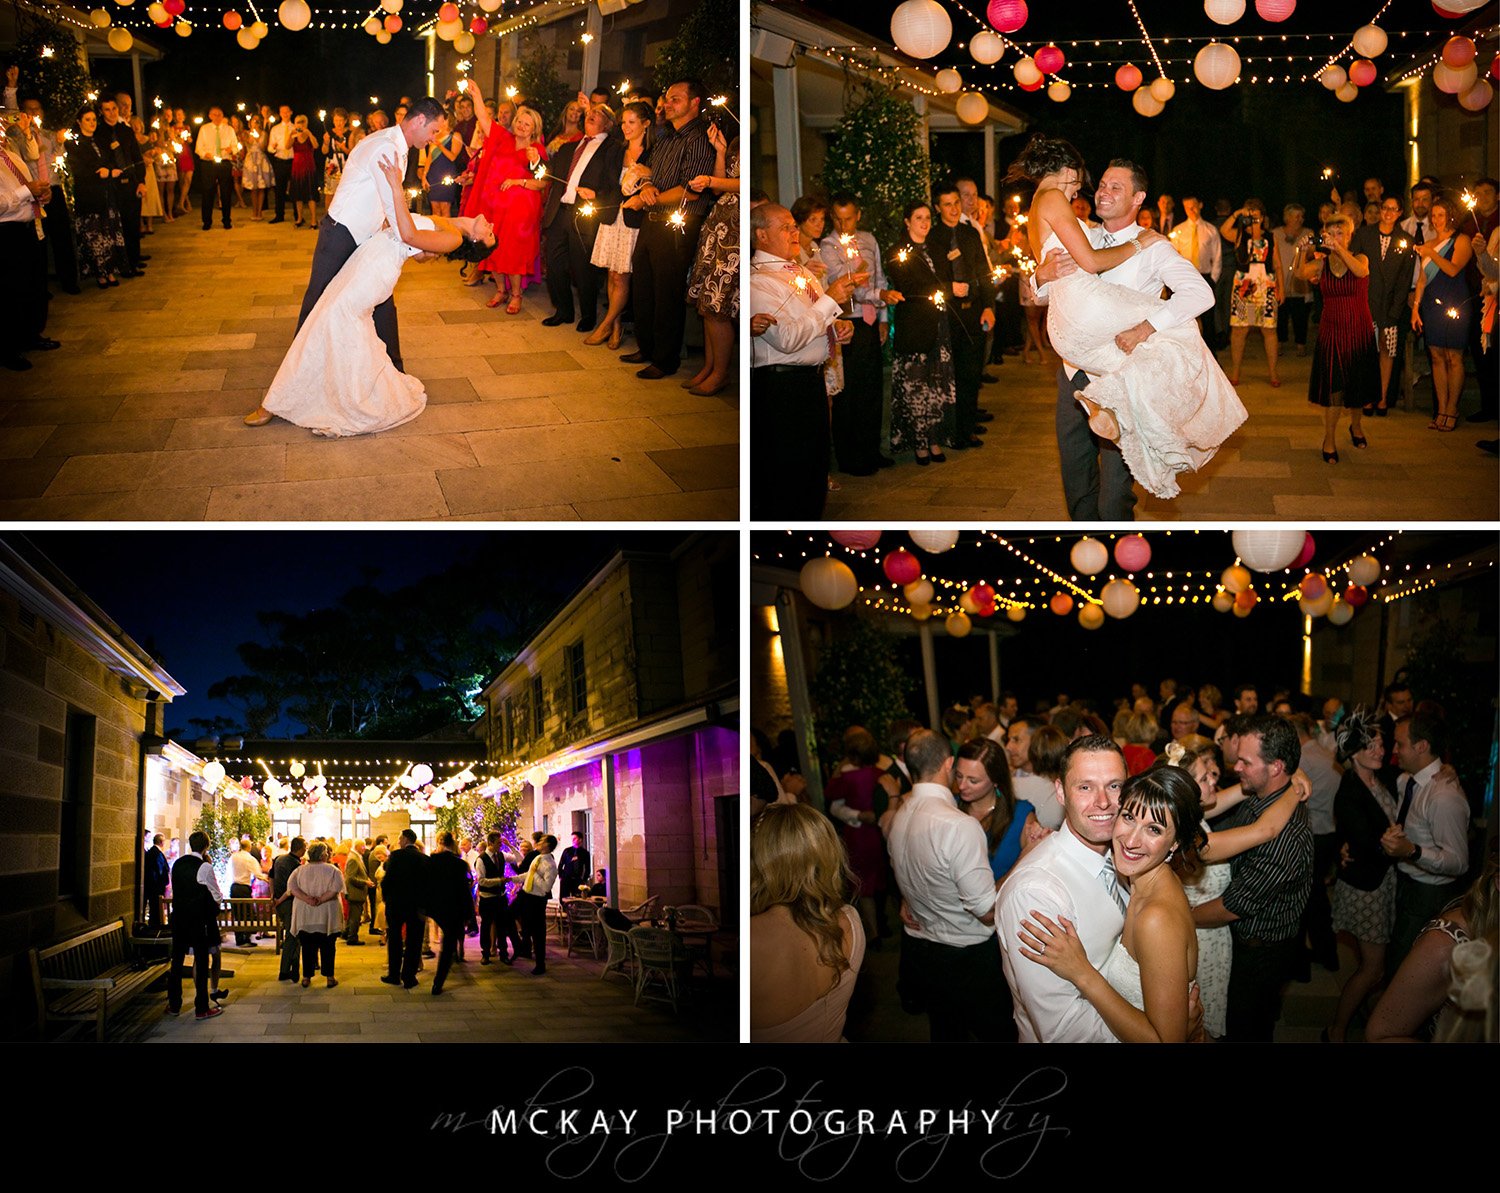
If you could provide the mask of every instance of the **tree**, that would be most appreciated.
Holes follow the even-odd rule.
[[[14,50],[5,56],[7,61],[14,61],[20,70],[20,90],[22,98],[34,93],[42,102],[46,128],[67,128],[90,101],[90,94],[102,94],[106,85],[89,76],[84,66],[78,40],[67,26],[34,9],[16,6],[17,36]]]
[[[860,618],[846,618],[836,623],[836,631],[818,656],[811,692],[815,707],[816,735],[823,757],[830,762],[836,761],[842,751],[842,734],[852,725],[862,725],[883,742],[891,721],[907,715],[905,697],[912,684],[898,657],[898,639]]]
[[[517,82],[525,102],[539,112],[548,128],[557,122],[569,101],[575,99],[579,88],[561,78],[558,72],[558,52],[552,47],[530,38],[522,50],[520,63],[517,69]],[[547,129],[540,130],[542,140],[547,140]]]
[[[723,93],[733,98],[738,89],[739,7],[737,0],[701,0],[679,27],[676,36],[657,53],[654,78],[659,92],[663,92],[673,82],[689,78],[700,79],[711,95]]]
[[[845,114],[830,138],[820,182],[829,195],[846,192],[858,198],[865,226],[884,249],[899,243],[906,236],[901,213],[910,202],[930,202],[930,164],[921,118],[909,102],[879,83],[851,76]]]
[[[462,794],[452,799],[448,805],[437,810],[435,819],[438,830],[452,832],[459,840],[467,838],[478,844],[485,842],[490,831],[502,832],[502,850],[514,851],[518,843],[516,827],[520,804],[520,792],[513,790],[500,793],[492,798],[475,791]]]

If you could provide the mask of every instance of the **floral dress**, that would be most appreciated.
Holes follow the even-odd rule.
[[[271,189],[275,187],[274,173],[263,143],[264,137],[261,132],[253,130],[246,134],[246,143],[247,147],[242,169],[242,185],[249,190]]]
[[[908,255],[905,263],[893,255],[886,264],[891,287],[901,292],[905,300],[894,307],[895,337],[892,359],[891,449],[923,451],[940,442],[943,419],[955,403],[955,378],[948,317],[943,311],[933,311],[928,296],[942,287],[926,245],[907,244],[900,246]]]
[[[738,191],[728,191],[721,195],[702,226],[696,259],[687,294],[701,316],[739,319],[739,230],[740,224]],[[739,178],[738,138],[729,145],[727,177]]]
[[[338,186],[350,147],[348,133],[341,134],[330,131],[328,135],[329,148],[324,158],[323,191],[326,200],[330,201]]]
[[[1247,265],[1235,274],[1232,291],[1230,323],[1232,327],[1248,327],[1275,328],[1277,320],[1277,304],[1273,274],[1270,268],[1272,241],[1268,238],[1248,241],[1246,247]]]

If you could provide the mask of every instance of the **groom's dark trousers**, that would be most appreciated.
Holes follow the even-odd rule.
[[[313,258],[310,278],[297,323],[299,331],[325,290],[357,247],[349,230],[326,215],[320,225]],[[386,348],[392,362],[399,371],[403,368],[399,338],[397,311],[393,296],[376,307],[373,314],[376,332]]]
[[[1132,476],[1116,444],[1098,437],[1089,429],[1087,412],[1074,395],[1088,384],[1088,377],[1081,370],[1070,375],[1066,368],[1059,368],[1055,422],[1064,490],[1070,519],[1074,521],[1133,521],[1136,500]]]

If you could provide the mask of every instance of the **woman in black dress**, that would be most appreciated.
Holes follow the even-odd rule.
[[[1403,211],[1400,198],[1388,194],[1381,203],[1379,223],[1358,233],[1370,270],[1368,299],[1376,331],[1381,390],[1377,404],[1364,406],[1363,413],[1385,417],[1391,380],[1399,347],[1401,329],[1410,319],[1408,300],[1412,287],[1414,256],[1407,236],[1399,226]]]
[[[117,275],[127,268],[122,222],[114,203],[115,180],[122,173],[116,163],[94,140],[99,118],[92,109],[85,109],[78,117],[69,140],[69,169],[74,181],[74,213],[81,271],[86,276],[93,274],[100,289],[118,285]]]
[[[1318,286],[1324,299],[1309,381],[1309,402],[1324,407],[1323,461],[1338,463],[1335,435],[1341,409],[1349,410],[1351,439],[1355,449],[1368,447],[1362,432],[1362,408],[1378,400],[1380,377],[1374,323],[1368,300],[1370,266],[1367,257],[1349,250],[1353,222],[1345,215],[1334,215],[1323,225],[1322,246],[1295,266],[1296,274]]]
[[[944,420],[955,403],[955,379],[948,321],[942,298],[944,284],[938,277],[926,241],[933,222],[929,204],[918,202],[909,204],[904,213],[907,236],[887,260],[887,275],[893,288],[883,296],[893,315],[891,446],[894,451],[913,449],[918,466],[947,460],[938,445]]]

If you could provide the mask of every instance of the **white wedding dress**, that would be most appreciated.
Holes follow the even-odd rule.
[[[1048,285],[1047,329],[1054,349],[1068,362],[1092,376],[1083,396],[1112,413],[1119,425],[1119,449],[1135,479],[1158,498],[1173,498],[1180,492],[1176,474],[1202,467],[1248,416],[1245,408],[1192,322],[1156,332],[1128,354],[1118,348],[1113,337],[1166,307],[1165,301],[1110,282],[1081,270]],[[1042,252],[1066,251],[1054,232],[1048,234]]]
[[[405,244],[394,229],[385,228],[372,236],[351,255],[321,296],[294,341],[261,404],[265,410],[324,437],[343,437],[383,431],[415,419],[426,407],[423,382],[396,369],[374,328],[373,309],[392,295],[406,260],[422,251]],[[412,216],[417,227],[430,231],[434,224],[424,216]]]

